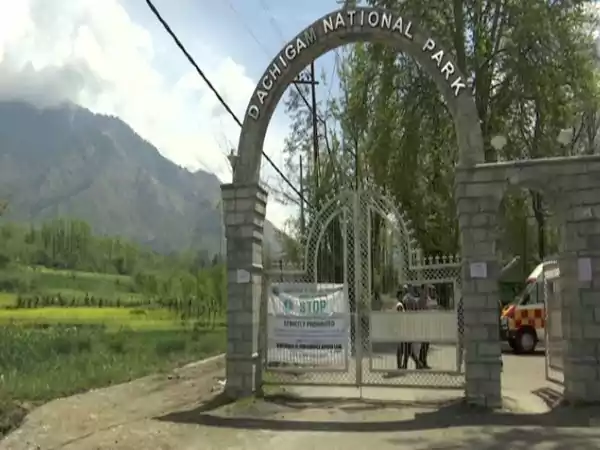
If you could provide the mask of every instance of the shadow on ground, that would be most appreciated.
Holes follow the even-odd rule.
[[[155,419],[174,423],[203,425],[213,427],[282,431],[347,432],[358,433],[362,432],[419,431],[444,428],[488,426],[503,427],[541,427],[563,429],[597,426],[600,422],[600,406],[568,406],[560,403],[560,394],[552,389],[545,388],[532,392],[541,398],[552,408],[548,413],[532,414],[504,411],[490,411],[466,405],[462,400],[432,401],[390,402],[350,399],[315,398],[303,399],[288,395],[271,395],[259,400],[253,400],[231,403],[223,395],[219,395],[192,410],[174,412]],[[409,420],[371,421],[312,421],[276,418],[278,413],[311,409],[334,410],[348,413],[380,410],[390,408],[390,416],[396,411],[406,407],[418,412]]]
[[[223,395],[217,396],[193,410],[175,412],[155,419],[173,423],[243,430],[264,430],[277,432],[380,433],[379,439],[400,448],[449,450],[471,448],[482,450],[514,450],[538,448],[537,445],[556,450],[589,449],[600,449],[600,406],[569,407],[560,403],[560,394],[552,389],[544,388],[535,393],[553,408],[545,414],[529,414],[505,411],[494,412],[468,406],[462,401],[389,402],[347,399],[316,398],[308,400],[286,395],[273,395],[262,399],[230,403]],[[389,409],[389,417],[402,417],[406,420],[369,421],[333,420],[300,420],[292,418],[305,410],[309,418],[315,409],[327,413],[319,417],[326,417],[329,410],[333,416],[351,417],[351,413],[367,413],[372,412],[381,418],[383,409]],[[442,442],[436,441],[434,448],[428,442],[428,430],[439,437],[442,432]],[[417,412],[406,415],[403,409]]]
[[[501,351],[503,355],[512,355],[518,357],[526,358],[539,357],[544,357],[546,352],[542,349],[538,349],[528,354],[519,354],[515,353],[512,349],[508,348],[502,348],[502,350]]]
[[[434,447],[429,446],[422,438],[408,438],[403,437],[387,439],[387,443],[403,448],[410,448],[414,450],[428,450],[432,448],[439,450],[475,449],[480,450],[528,450],[537,449],[568,450],[590,450],[599,448],[600,433],[592,433],[584,435],[580,433],[558,428],[548,427],[546,428],[512,428],[504,430],[490,430],[475,436],[474,435],[456,442],[450,435],[446,443],[436,443]]]

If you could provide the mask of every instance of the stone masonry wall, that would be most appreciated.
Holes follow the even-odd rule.
[[[565,398],[575,403],[600,402],[600,160],[585,166],[573,167],[563,183],[564,191],[564,249],[560,257],[561,285],[563,304],[563,337],[565,341]],[[591,281],[584,276],[585,268],[579,269],[580,265],[586,265],[587,258],[591,269]]]
[[[501,196],[502,184],[490,182],[484,187],[478,183],[470,183],[461,179],[457,186],[457,199],[459,222],[461,231],[463,312],[464,316],[465,372],[465,395],[468,403],[494,408],[501,405],[501,348],[499,340],[498,307],[498,286],[496,282],[498,267],[495,255],[496,214]],[[471,263],[485,264],[485,278],[476,278],[471,276]]]
[[[498,223],[498,208],[506,190],[512,186],[540,190],[553,207],[563,228],[563,240],[559,263],[561,272],[562,316],[565,345],[564,359],[565,399],[575,402],[600,401],[600,156],[589,156],[574,158],[554,158],[479,165],[469,168],[458,168],[456,178],[456,194],[460,227],[463,262],[463,286],[465,318],[466,376],[466,397],[470,403],[496,408],[501,402],[501,356],[498,325],[498,289],[497,282],[498,268],[495,255],[496,232]],[[578,269],[582,258],[589,258],[592,280],[580,282]],[[487,278],[472,278],[470,269],[471,263],[487,263]]]
[[[257,185],[228,185],[222,185],[222,191],[227,243],[227,324],[226,393],[233,398],[238,398],[251,395],[262,387],[261,368],[259,357],[259,349],[260,313],[263,285],[262,247],[264,222],[266,211],[267,193]]]

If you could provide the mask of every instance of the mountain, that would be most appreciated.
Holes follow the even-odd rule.
[[[219,253],[223,247],[220,201],[220,182],[215,175],[201,170],[192,172],[178,166],[161,155],[155,147],[135,133],[127,124],[115,117],[96,114],[78,106],[68,105],[50,109],[40,109],[23,102],[0,102],[0,198],[8,198],[10,205],[5,219],[21,222],[38,222],[57,217],[74,217],[88,221],[96,233],[108,235],[119,235],[149,246],[160,252],[202,249],[212,254]],[[271,223],[265,225],[273,237],[278,235]],[[280,248],[277,241],[270,246]]]

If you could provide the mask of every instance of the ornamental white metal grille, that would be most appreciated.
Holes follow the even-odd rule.
[[[564,365],[563,360],[564,344],[562,328],[562,290],[559,266],[557,261],[548,261],[544,263],[543,276],[544,297],[545,309],[545,337],[544,341],[545,347],[545,362],[546,378],[551,381],[561,384],[564,382]]]
[[[327,202],[309,225],[309,231],[301,243],[289,240],[285,258],[273,262],[265,272],[264,296],[261,332],[264,383],[271,384],[330,385],[364,386],[368,385],[457,388],[463,387],[463,320],[460,290],[460,259],[456,256],[424,257],[413,237],[409,222],[388,197],[376,190],[344,190]],[[400,288],[413,292],[414,296],[397,295]]]

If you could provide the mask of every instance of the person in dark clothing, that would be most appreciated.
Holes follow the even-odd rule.
[[[421,363],[414,351],[414,345],[410,342],[401,342],[397,348],[397,369],[407,369],[409,358],[413,360],[417,369],[421,368]],[[417,299],[413,296],[409,287],[405,285],[402,289],[398,291],[397,296],[398,302],[396,307],[396,311],[401,312],[408,310],[415,310],[417,306]]]
[[[397,356],[397,369],[406,369],[408,362],[408,355],[405,347],[405,343],[402,342],[398,344],[396,356]],[[399,289],[396,296],[397,297],[396,312],[404,312],[405,310],[402,300],[402,291],[403,290]]]
[[[418,359],[420,364],[421,368],[428,369],[432,368],[428,364],[428,354],[430,346],[430,342],[423,342],[420,347]],[[419,309],[425,310],[429,308],[430,299],[429,292],[429,287],[424,284],[421,287],[421,291],[419,297]]]

